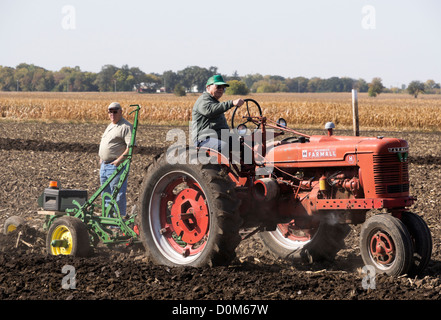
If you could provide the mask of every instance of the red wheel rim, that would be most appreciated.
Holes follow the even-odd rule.
[[[268,233],[279,246],[289,250],[295,251],[303,247],[310,242],[313,238],[317,230],[314,226],[310,229],[303,228],[303,229],[296,225],[294,220],[289,223],[282,224],[278,224],[276,230]]]
[[[372,257],[376,263],[383,265],[390,265],[394,261],[396,254],[394,243],[391,237],[386,233],[381,231],[377,231],[376,233],[372,235],[369,245],[369,250]]]
[[[200,187],[195,181],[188,177],[183,177],[170,182],[161,194],[160,211],[160,218],[161,232],[162,236],[166,238],[170,246],[178,253],[185,257],[197,254],[204,249],[208,235],[209,227],[209,210],[206,201],[205,196]],[[176,193],[176,188],[185,183],[186,187]]]
[[[287,224],[278,224],[277,226],[281,234],[286,238],[293,241],[297,241],[302,242],[309,241],[311,238],[310,230],[302,230],[296,227],[294,224],[290,223],[285,223]]]

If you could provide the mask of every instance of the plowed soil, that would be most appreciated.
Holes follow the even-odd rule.
[[[441,180],[441,133],[362,132],[362,135],[399,137],[408,140],[410,147],[410,164],[411,194],[419,198],[412,211],[422,216],[430,227],[433,239],[433,255],[428,267],[420,277],[414,278],[377,275],[375,279],[375,289],[363,290],[361,269],[363,265],[359,252],[359,226],[354,226],[346,241],[346,248],[340,251],[334,263],[318,264],[292,264],[274,258],[266,252],[255,236],[243,241],[237,249],[237,258],[229,267],[197,268],[174,268],[152,265],[145,256],[142,248],[123,246],[111,249],[100,246],[90,258],[76,258],[65,256],[48,256],[45,249],[45,233],[42,228],[44,217],[37,214],[37,198],[48,185],[49,180],[58,180],[63,188],[88,190],[90,196],[99,186],[98,143],[106,124],[74,124],[70,123],[4,122],[0,123],[0,227],[9,216],[17,215],[27,219],[27,225],[7,235],[0,235],[0,300],[75,300],[94,299],[143,300],[311,300],[435,300],[441,298],[440,213],[441,188],[437,187]],[[138,136],[139,151],[134,158],[129,178],[128,199],[128,210],[136,203],[144,170],[155,155],[165,150],[173,142],[165,140],[168,127],[140,125]],[[76,273],[75,288],[62,289],[63,277],[70,275],[62,268],[67,265],[74,266]],[[345,135],[351,132],[336,132]],[[186,133],[188,128],[182,128]]]

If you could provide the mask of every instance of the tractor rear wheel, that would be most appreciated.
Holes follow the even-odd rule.
[[[332,261],[339,250],[345,247],[344,240],[352,228],[345,224],[328,224],[322,221],[316,229],[301,230],[290,224],[279,224],[275,231],[264,232],[258,233],[265,246],[275,257],[290,260],[300,259],[309,263],[321,261]]]
[[[48,231],[46,242],[47,252],[52,255],[69,255],[79,257],[85,257],[89,255],[91,251],[89,235],[87,227],[80,219],[69,216],[63,216],[54,220]]]
[[[157,264],[172,266],[203,266],[226,265],[235,258],[235,249],[240,241],[239,230],[241,222],[238,212],[240,201],[236,198],[234,189],[235,185],[228,177],[223,166],[216,164],[192,164],[188,161],[184,164],[168,164],[166,154],[162,154],[150,165],[142,185],[140,196],[140,211],[137,222],[140,227],[140,238],[151,260]]]
[[[376,273],[382,274],[384,273],[391,276],[399,276],[407,273],[411,265],[412,261],[413,247],[410,234],[402,221],[395,217],[389,214],[377,214],[366,220],[362,226],[360,236],[360,245],[361,255],[365,265],[372,265],[376,269]]]

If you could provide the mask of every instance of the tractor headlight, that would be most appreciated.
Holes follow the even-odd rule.
[[[277,121],[277,125],[280,127],[284,127],[285,128],[287,127],[287,123],[285,119],[281,118],[280,117]]]
[[[244,124],[239,124],[241,125],[237,126],[237,129],[236,129],[239,135],[243,136],[246,135],[248,129],[246,125]]]

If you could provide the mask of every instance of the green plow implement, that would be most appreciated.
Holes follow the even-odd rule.
[[[135,146],[137,127],[138,129],[138,117],[140,105],[130,105],[131,108],[136,108],[129,113],[134,113],[134,120],[129,151],[124,161],[119,165],[115,171],[106,181],[85,203],[81,204],[76,200],[72,200],[73,208],[68,208],[61,212],[54,212],[50,215],[46,210],[46,219],[43,228],[48,231],[52,224],[61,217],[66,216],[77,218],[83,222],[87,228],[91,245],[96,246],[99,242],[110,245],[123,243],[128,244],[139,242],[139,232],[135,224],[136,212],[133,212],[122,218],[116,199],[118,193],[128,176]],[[61,236],[50,241],[51,246],[57,248],[69,248],[69,236]],[[119,180],[112,194],[102,191],[121,173]],[[101,204],[99,205],[94,202],[101,196]],[[101,207],[101,213],[99,213],[98,207]]]

